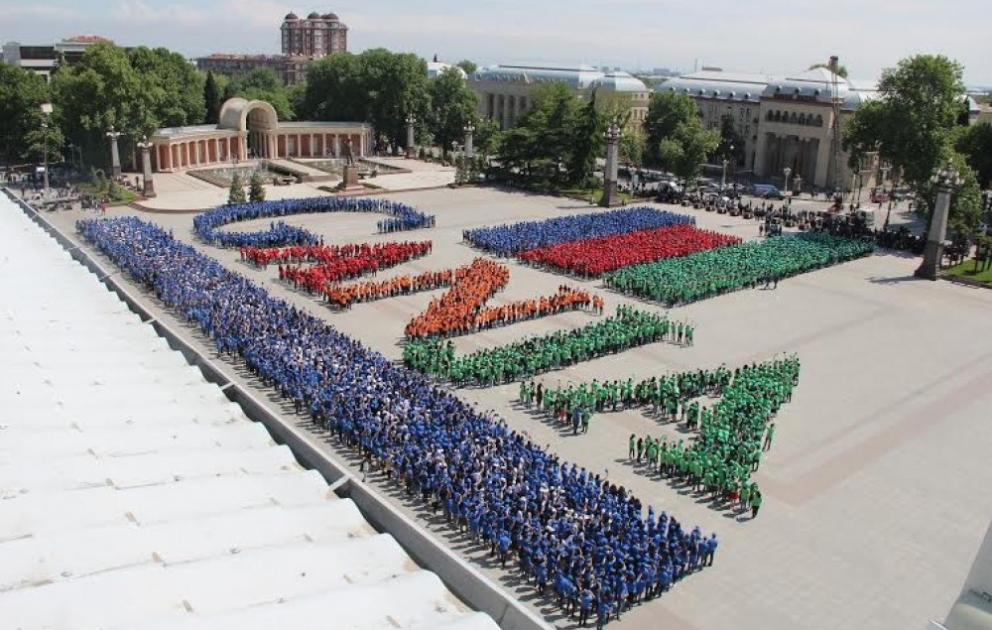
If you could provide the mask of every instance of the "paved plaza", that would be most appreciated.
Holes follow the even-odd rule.
[[[628,435],[684,437],[677,428],[633,411],[593,416],[589,434],[576,436],[516,405],[518,385],[459,390],[459,395],[497,413],[560,455],[635,491],[642,500],[708,532],[715,531],[721,541],[713,567],[687,578],[661,599],[637,606],[608,627],[621,630],[654,629],[902,629],[923,628],[928,619],[942,619],[957,596],[992,515],[992,457],[987,456],[992,438],[992,291],[912,278],[919,259],[883,251],[874,256],[782,281],[776,290],[746,290],[670,310],[671,318],[696,323],[694,347],[654,344],[543,375],[544,384],[649,376],[699,367],[738,366],[787,353],[798,353],[803,369],[795,397],[779,412],[774,442],[756,477],[766,499],[757,518],[712,508],[687,490],[647,474],[626,459]],[[292,216],[284,220],[322,235],[328,243],[433,240],[433,254],[379,274],[382,278],[467,264],[480,253],[461,242],[463,229],[600,210],[572,200],[478,188],[400,193],[387,197],[437,215],[436,229],[381,235],[373,233],[380,215],[340,214]],[[309,310],[394,360],[400,358],[403,326],[441,291],[357,305],[341,314],[279,282],[275,265],[261,271],[239,262],[237,250],[222,250],[193,241],[191,214],[141,214],[129,209],[111,209],[108,216],[130,213],[158,223],[234,270],[266,286],[271,293]],[[507,259],[511,282],[489,305],[552,293],[563,283],[588,289],[605,298],[607,314],[621,303],[659,311],[664,309],[606,290],[600,281],[582,281],[537,270]],[[584,325],[598,318],[585,312],[572,312],[455,339],[459,352],[500,345],[535,334]],[[450,543],[561,628],[575,627],[546,602],[456,538]],[[695,216],[700,227],[756,239],[757,222],[691,209],[677,209]],[[448,531],[389,492],[385,493],[443,540]],[[68,234],[82,213],[70,211],[45,214]],[[211,205],[213,190],[176,192]],[[236,225],[238,231],[267,227],[267,219]]]

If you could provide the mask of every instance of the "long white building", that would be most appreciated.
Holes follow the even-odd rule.
[[[0,262],[0,291],[5,297],[0,323],[3,346],[0,439],[0,628],[196,630],[442,628],[452,630],[497,630],[496,622],[459,602],[434,573],[421,569],[389,534],[377,534],[350,500],[338,498],[318,473],[303,469],[286,446],[277,446],[262,425],[253,423],[121,301],[0,193],[0,229],[7,237],[7,250]]]

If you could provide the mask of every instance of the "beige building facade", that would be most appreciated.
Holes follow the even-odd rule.
[[[808,188],[850,190],[858,185],[871,186],[865,181],[865,171],[878,172],[878,163],[868,164],[858,174],[848,167],[849,156],[840,150],[838,134],[833,126],[836,120],[838,132],[848,117],[863,103],[877,95],[874,85],[858,84],[836,75],[826,68],[817,68],[784,78],[775,78],[757,74],[727,73],[716,71],[696,72],[667,81],[657,89],[686,93],[694,98],[707,127],[719,129],[724,116],[731,116],[737,132],[745,139],[745,150],[738,167],[785,190],[785,168],[789,173],[788,189]]]
[[[160,172],[176,172],[193,168],[213,166],[256,158],[266,159],[342,157],[348,144],[355,159],[366,156],[372,145],[372,127],[366,123],[348,122],[280,122],[273,107],[265,101],[250,101],[240,98],[233,98],[225,102],[221,108],[219,124],[159,129],[149,137],[153,170]]]
[[[533,92],[537,86],[549,83],[565,83],[578,98],[589,98],[594,91],[598,94],[628,94],[631,102],[631,122],[639,124],[646,116],[650,94],[650,90],[643,82],[624,72],[605,73],[586,65],[563,66],[551,65],[501,65],[483,67],[468,77],[468,85],[478,95],[479,113],[482,117],[493,120],[504,130],[514,127],[520,118],[532,105]]]

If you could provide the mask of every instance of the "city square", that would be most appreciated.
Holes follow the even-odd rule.
[[[462,388],[456,394],[483,410],[491,410],[553,452],[626,487],[646,503],[720,537],[714,566],[687,578],[661,599],[632,608],[618,627],[649,627],[661,619],[677,628],[717,628],[735,625],[785,627],[802,618],[804,627],[828,627],[847,622],[882,628],[913,624],[950,606],[986,525],[982,490],[992,472],[981,463],[992,353],[980,340],[988,333],[987,310],[992,297],[987,291],[912,278],[916,259],[882,250],[872,256],[783,280],[776,290],[744,290],[669,310],[672,318],[693,321],[698,331],[693,347],[653,344],[537,376],[546,386],[611,379],[642,378],[689,369],[739,366],[795,352],[804,368],[794,398],[778,413],[776,437],[757,474],[766,500],[759,518],[709,507],[688,491],[647,475],[626,458],[629,434],[682,437],[677,428],[635,410],[593,415],[588,434],[574,435],[519,405],[516,383],[485,389]],[[462,243],[462,230],[598,210],[558,198],[482,189],[443,189],[389,196],[437,216],[437,228],[394,234],[373,234],[376,218],[360,214],[299,215],[288,221],[322,236],[328,244],[431,239],[431,254],[379,274],[383,276],[443,269],[468,263],[480,253]],[[403,326],[443,290],[358,304],[341,313],[279,281],[274,265],[261,270],[242,263],[236,249],[218,249],[193,238],[189,213],[143,215],[278,297],[323,318],[344,333],[395,360],[400,359]],[[563,282],[587,289],[605,299],[607,314],[620,304],[664,313],[662,308],[603,289],[601,282],[566,278],[500,258],[510,269],[510,284],[490,302],[496,304],[550,293]],[[597,317],[580,310],[453,339],[460,353],[494,346],[559,329],[585,325]],[[465,553],[558,627],[573,627],[549,603],[502,573],[476,549]],[[696,218],[699,226],[748,239],[758,237],[755,222],[674,206]],[[412,510],[429,530],[459,549],[467,546],[445,526]],[[47,215],[67,234],[84,214],[73,211]],[[238,231],[265,228],[265,219],[237,224]],[[144,296],[160,318],[172,316]],[[343,456],[318,436],[331,458]],[[205,341],[186,327],[192,340]],[[903,596],[890,597],[896,584]],[[287,421],[303,422],[289,412]]]
[[[0,400],[0,629],[293,630],[810,629],[992,630],[992,426],[992,70],[984,43],[990,7],[966,1],[958,13],[918,6],[790,8],[720,2],[697,6],[542,4],[350,3],[327,7],[194,0],[106,7],[95,0],[44,0],[5,10],[0,30],[0,276],[3,385]],[[770,43],[799,33],[787,55]]]

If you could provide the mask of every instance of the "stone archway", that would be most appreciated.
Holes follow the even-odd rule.
[[[273,142],[278,125],[278,117],[272,105],[263,101],[251,101],[246,103],[242,111],[240,125],[240,130],[247,132],[247,147],[249,154],[257,158],[276,158]]]

